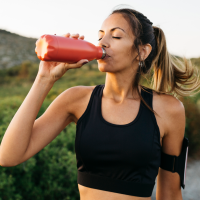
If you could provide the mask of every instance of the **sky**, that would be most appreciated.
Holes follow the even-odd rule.
[[[85,40],[98,46],[98,30],[100,30],[103,22],[108,16],[117,6],[121,5],[121,7],[130,7],[144,14],[153,24],[153,26],[158,26],[164,31],[166,38],[168,51],[173,54],[183,57],[191,58],[200,57],[200,0],[136,0],[138,1],[132,0],[0,0],[0,29],[2,29],[28,37],[38,38],[44,34],[51,34],[62,35],[69,32],[70,34],[78,33],[85,36]]]

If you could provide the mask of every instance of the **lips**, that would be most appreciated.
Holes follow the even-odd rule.
[[[110,57],[107,53],[106,55],[103,59]]]

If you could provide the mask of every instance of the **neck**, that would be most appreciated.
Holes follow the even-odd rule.
[[[123,103],[125,100],[130,99],[139,99],[139,95],[137,89],[138,86],[139,93],[140,92],[141,94],[141,88],[139,84],[136,88],[135,86],[133,89],[133,84],[134,80],[133,78],[133,74],[128,75],[125,77],[120,73],[113,73],[107,72],[106,75],[105,86],[103,92],[104,97],[113,99],[115,101],[118,103]]]

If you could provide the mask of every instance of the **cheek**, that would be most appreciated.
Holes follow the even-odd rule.
[[[115,46],[116,51],[116,55],[120,56],[121,58],[122,56],[127,59],[131,58],[133,53],[132,52],[132,46],[130,46],[130,42],[128,41],[126,41],[125,44],[119,45],[116,47]]]
[[[129,48],[127,49],[128,48],[123,48],[119,50],[116,54],[115,59],[114,59],[116,63],[121,63],[119,64],[124,63],[129,63],[133,60],[133,56]]]

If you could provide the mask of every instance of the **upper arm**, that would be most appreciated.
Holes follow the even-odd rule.
[[[185,110],[183,104],[177,99],[171,96],[167,96],[166,98],[165,107],[166,105],[165,111],[166,130],[162,143],[162,151],[167,154],[177,156],[179,156],[181,152],[183,139],[184,138],[185,128]],[[171,200],[175,199],[177,200],[182,199],[180,177],[178,173],[173,173],[169,171],[159,168],[159,170],[157,178],[157,182],[156,199],[160,200],[160,199],[164,200],[166,199]]]
[[[33,156],[41,150],[50,143],[53,139],[57,137],[60,132],[70,123],[73,121],[73,111],[76,103],[81,100],[82,96],[84,96],[85,90],[84,91],[84,86],[76,86],[68,89],[63,92],[58,96],[56,97],[43,114],[42,116],[35,120],[33,127],[30,141],[26,151],[19,164],[27,160]]]

